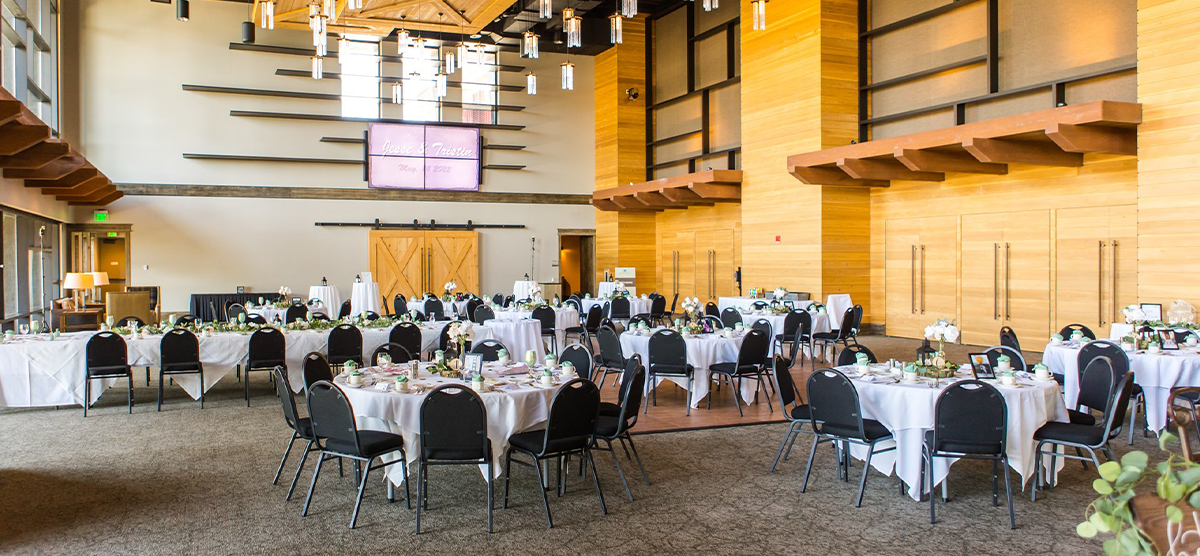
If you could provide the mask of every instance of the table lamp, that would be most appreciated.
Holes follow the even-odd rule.
[[[70,272],[65,275],[63,281],[62,288],[66,290],[74,290],[76,297],[76,309],[79,310],[83,308],[82,297],[82,292],[93,287],[94,287],[93,276],[89,273],[82,273]]]
[[[105,286],[110,284],[108,273],[100,271],[102,272],[89,272],[88,274],[92,276],[93,282],[93,287],[98,287]],[[86,302],[86,291],[85,293],[85,304]],[[100,300],[99,296],[97,299]]]

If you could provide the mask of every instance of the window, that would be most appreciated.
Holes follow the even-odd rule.
[[[23,7],[17,3],[4,2],[0,11],[0,45],[3,72],[0,82],[14,97],[23,101],[31,111],[56,132],[58,128],[58,13],[56,0],[28,0]]]
[[[414,46],[405,49],[403,53],[402,71],[403,75],[403,97],[402,116],[404,120],[419,121],[440,121],[440,102],[436,95],[436,77],[440,64],[438,47],[418,47]]]
[[[490,124],[495,124],[495,106],[497,102],[497,96],[495,87],[497,79],[496,54],[492,52],[473,51],[469,54],[468,62],[462,70],[462,121],[467,123]]]
[[[380,115],[380,44],[369,37],[348,37],[339,43],[339,57],[341,72],[342,117],[378,119]]]
[[[29,314],[39,314],[55,299],[60,297],[58,281],[60,275],[58,251],[59,225],[49,220],[13,211],[4,210],[2,217],[2,226],[0,230],[0,241],[3,245],[3,301],[0,327],[10,329],[17,323],[28,323]],[[44,236],[39,237],[39,231],[44,227]]]

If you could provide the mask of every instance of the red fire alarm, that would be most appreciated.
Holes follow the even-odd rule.
[[[776,235],[775,238],[775,242],[776,244],[780,244],[781,242],[781,237],[780,235]]]

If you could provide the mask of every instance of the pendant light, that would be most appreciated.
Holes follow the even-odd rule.
[[[523,33],[522,42],[522,47],[521,56],[527,58],[531,58],[535,59],[539,57],[539,35],[531,30],[527,30]]]
[[[707,12],[715,9],[719,9],[719,0],[703,0],[702,5],[703,9]]]
[[[446,68],[449,73],[454,73],[457,67],[461,67],[455,64],[461,64],[461,62],[456,59],[455,49],[451,49],[446,52],[444,56],[445,64]]]
[[[623,23],[622,25],[623,18],[620,13],[614,13],[609,16],[610,22],[610,42],[615,45],[623,43]]]
[[[566,90],[574,90],[574,74],[575,64],[568,61],[563,63],[561,66],[561,89]]]
[[[403,100],[402,84],[398,80],[398,82],[392,84],[392,103],[397,105],[402,104]]]
[[[765,6],[768,0],[752,0],[751,4],[753,17],[753,30],[766,30],[766,19]]]
[[[532,72],[526,73],[526,89],[528,95],[537,95],[537,76]]]
[[[338,50],[337,55],[339,64],[343,64],[346,62],[346,58],[348,51],[348,46],[350,41],[344,36],[343,36],[338,39]]]
[[[189,0],[176,0],[177,16],[177,20],[184,22],[188,21],[190,17],[190,7]]]
[[[468,61],[467,57],[469,48],[465,41],[465,13],[460,13],[460,40],[456,47],[457,55],[457,63],[459,69],[464,68]],[[453,72],[453,68],[451,68],[451,72]]]
[[[447,73],[441,68],[435,77],[436,97],[440,99],[447,96]]]
[[[312,56],[312,79],[317,80],[323,79],[323,58],[320,56]]]
[[[539,0],[539,19],[550,19],[552,16],[552,0]]]
[[[275,21],[275,0],[268,0],[264,2],[263,1],[261,9],[260,27],[266,29],[273,30]]]
[[[582,18],[576,15],[574,8],[565,8],[563,11],[563,25],[567,34],[567,48],[577,47],[581,47],[581,26]]]
[[[632,18],[636,16],[638,12],[637,0],[622,0],[621,7],[621,15],[626,18]]]

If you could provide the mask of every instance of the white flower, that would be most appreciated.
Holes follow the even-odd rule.
[[[958,339],[959,335],[959,331],[956,326],[951,324],[946,326],[943,332],[943,336],[946,341],[953,343]]]
[[[1122,311],[1126,319],[1126,322],[1131,324],[1138,321],[1142,321],[1146,320],[1145,312],[1137,305],[1130,305],[1125,308]]]

